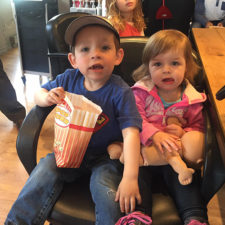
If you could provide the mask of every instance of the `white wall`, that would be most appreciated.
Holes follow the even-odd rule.
[[[12,47],[10,41],[10,37],[15,37],[16,33],[16,27],[14,18],[12,10],[11,1],[9,0],[0,0],[0,54],[7,51],[8,50]]]

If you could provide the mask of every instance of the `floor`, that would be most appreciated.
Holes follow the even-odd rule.
[[[28,177],[26,172],[20,162],[16,152],[16,140],[18,131],[15,125],[10,121],[0,112],[0,225],[4,224],[4,221],[13,203],[17,197]],[[24,85],[21,79],[21,73],[18,49],[15,48],[0,56],[3,62],[4,67],[16,91],[18,100],[25,106],[28,113],[34,105],[33,97],[35,92],[40,86],[39,75],[26,75],[26,85]],[[220,190],[217,195],[214,196],[208,205],[208,210],[209,220],[211,225],[225,225],[225,184]],[[51,149],[53,137],[53,132],[52,127],[54,114],[52,112],[47,119],[42,130],[38,145],[39,152],[38,153],[38,159],[48,153]],[[43,82],[47,81],[47,77],[43,77]],[[48,225],[47,221],[44,225]]]

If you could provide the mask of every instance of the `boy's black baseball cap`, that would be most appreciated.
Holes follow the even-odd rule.
[[[120,38],[118,33],[114,27],[108,22],[103,18],[98,16],[90,15],[87,16],[82,16],[76,19],[71,22],[66,30],[65,35],[65,40],[68,45],[73,46],[75,37],[80,30],[85,27],[93,25],[98,25],[103,27],[113,32],[120,44]]]

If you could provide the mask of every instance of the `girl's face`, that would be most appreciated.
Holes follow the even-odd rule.
[[[152,80],[159,90],[168,91],[173,91],[179,88],[180,85],[184,79],[186,68],[186,61],[184,57],[184,54],[182,50],[170,50],[168,51],[160,54],[150,60],[149,65],[149,70]]]
[[[116,4],[118,8],[122,14],[124,13],[128,13],[133,11],[136,7],[137,5],[137,1],[139,0],[117,0],[116,3]]]

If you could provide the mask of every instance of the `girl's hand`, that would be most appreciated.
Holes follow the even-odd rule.
[[[172,134],[176,136],[181,138],[184,134],[185,132],[182,127],[176,124],[170,124],[169,126],[168,124],[164,130],[166,133]]]
[[[135,211],[136,199],[138,204],[141,204],[141,197],[139,191],[138,183],[137,179],[134,179],[122,178],[117,191],[115,201],[119,201],[121,212],[129,213]]]
[[[65,92],[63,88],[61,87],[56,87],[58,88],[51,89],[48,93],[46,99],[49,104],[49,105],[58,104],[62,103],[62,102],[65,97]]]
[[[165,150],[172,152],[173,150],[178,151],[180,150],[180,146],[177,143],[177,139],[178,141],[179,137],[172,134],[160,131],[156,133],[152,136],[153,143],[159,151],[163,154]]]

